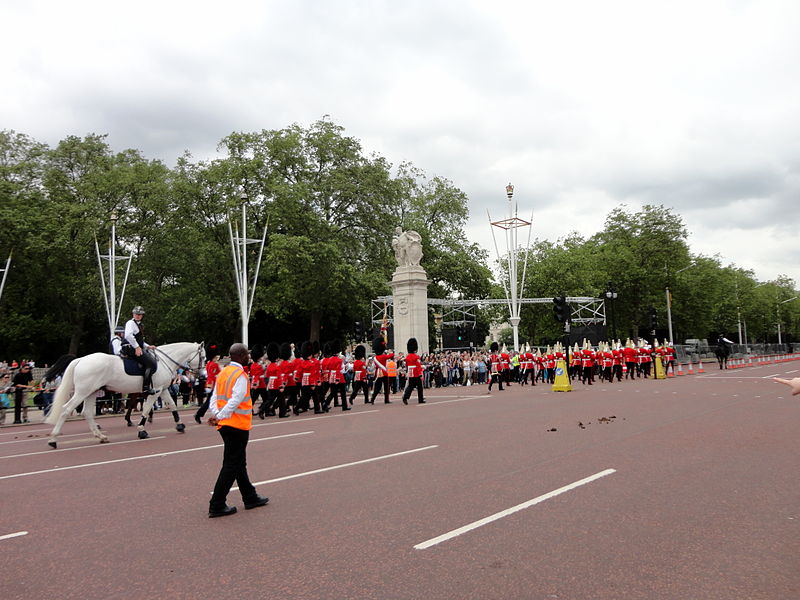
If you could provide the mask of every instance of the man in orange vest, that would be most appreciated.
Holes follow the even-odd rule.
[[[209,406],[212,416],[207,420],[208,424],[217,428],[224,442],[223,463],[217,479],[209,506],[209,518],[227,516],[237,512],[236,506],[227,506],[226,499],[234,481],[236,481],[246,510],[266,505],[269,498],[260,496],[250,481],[246,467],[246,449],[252,424],[252,403],[249,378],[244,368],[250,361],[249,351],[245,345],[235,342],[228,351],[232,361],[217,376],[216,383]]]

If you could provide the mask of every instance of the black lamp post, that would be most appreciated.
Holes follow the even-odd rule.
[[[605,294],[606,299],[611,300],[611,310],[612,332],[612,341],[617,339],[616,338],[615,307],[615,301],[618,296],[618,294],[612,283],[613,282],[608,282],[607,287]]]

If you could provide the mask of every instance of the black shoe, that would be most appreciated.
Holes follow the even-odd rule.
[[[290,415],[287,413],[283,414],[281,414],[280,413],[279,418],[288,418]]]
[[[347,411],[352,410],[348,407],[343,407],[342,409],[343,411]]]
[[[314,414],[321,414],[324,412],[321,410],[314,410]]]
[[[221,517],[231,515],[237,512],[237,508],[234,506],[230,506],[226,505],[221,509],[209,509],[208,518],[214,518]]]
[[[385,400],[384,402],[385,404],[389,404],[392,402],[388,400]]]
[[[257,415],[262,421],[265,417],[264,413],[259,411],[257,414]]]
[[[424,400],[422,400],[417,403],[422,404],[428,403]]]
[[[126,422],[128,427],[132,427],[133,425],[132,421],[128,419],[126,419]]]
[[[405,406],[406,405],[408,404],[407,398],[403,397],[402,400]]]
[[[201,417],[196,414],[194,416],[194,420],[195,420],[197,424],[202,424],[202,420]]]
[[[266,505],[269,501],[269,498],[257,495],[254,500],[245,503],[244,506],[246,510],[254,509],[255,508]]]

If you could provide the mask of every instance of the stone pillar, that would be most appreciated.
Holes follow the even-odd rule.
[[[409,338],[414,336],[417,340],[419,347],[418,353],[421,355],[429,352],[427,288],[430,283],[423,268],[417,265],[412,266],[398,266],[390,283],[393,289],[393,302],[394,352],[406,353],[406,345]]]

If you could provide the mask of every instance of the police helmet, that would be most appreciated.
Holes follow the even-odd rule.
[[[144,315],[145,311],[142,306],[136,305],[132,310],[132,314],[139,315]]]

